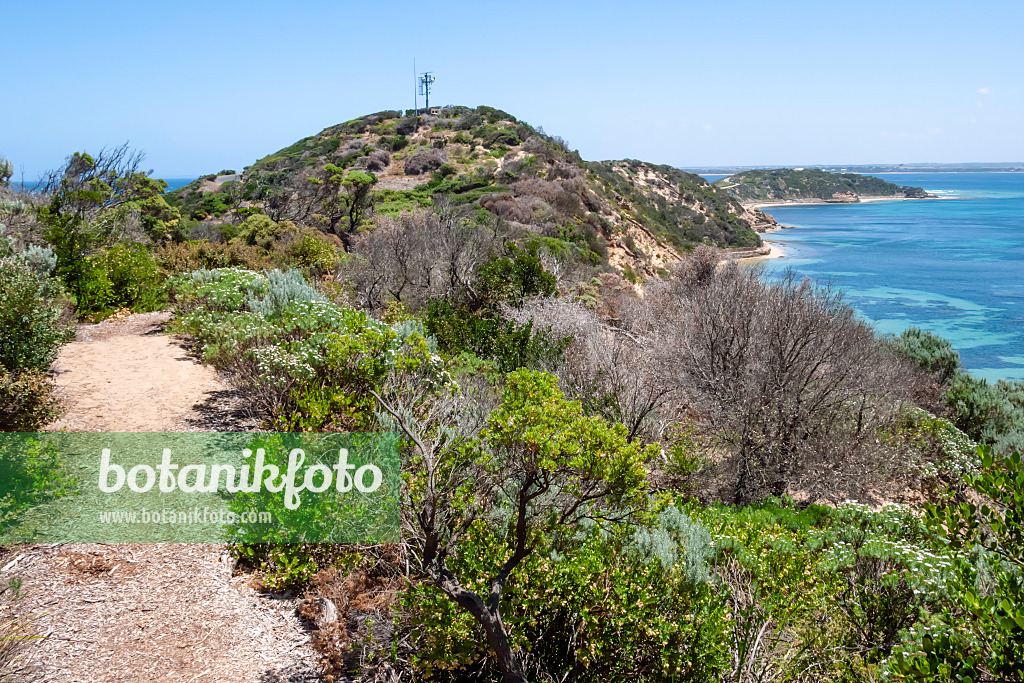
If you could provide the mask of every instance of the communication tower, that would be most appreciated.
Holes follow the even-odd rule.
[[[423,72],[419,78],[419,94],[424,95],[425,97],[425,109],[429,114],[429,96],[432,85],[435,81],[435,79],[431,74],[431,72]]]

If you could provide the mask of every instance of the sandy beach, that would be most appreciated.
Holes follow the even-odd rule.
[[[779,243],[770,241],[765,239],[763,244],[769,248],[769,253],[764,255],[755,256],[743,259],[743,262],[757,262],[779,258],[784,258],[786,254]]]
[[[923,199],[953,199],[956,197],[932,197],[916,198],[885,196],[859,196],[859,202],[844,202],[813,200],[794,200],[748,204],[743,205],[758,209],[762,209],[768,207],[815,205],[839,205],[865,203],[883,201],[917,201]]]
[[[762,247],[746,249],[740,249],[728,255],[722,262],[733,260],[743,263],[747,263],[758,262],[766,260],[785,257],[785,253],[779,243],[764,239]],[[766,233],[757,233],[763,237]]]

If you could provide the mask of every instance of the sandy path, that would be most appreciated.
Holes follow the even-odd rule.
[[[227,390],[214,370],[188,357],[184,349],[170,337],[160,334],[161,327],[170,317],[168,312],[135,315],[121,321],[109,321],[96,325],[82,326],[74,342],[64,346],[55,365],[58,385],[64,390],[69,408],[68,415],[49,429],[65,428],[69,431],[179,431],[195,405],[202,402],[206,393]]]
[[[318,681],[309,637],[295,616],[295,599],[272,599],[256,594],[245,576],[233,576],[224,544],[50,544],[21,547],[0,555],[0,623],[17,616],[36,618],[32,628],[41,639],[32,641],[22,652],[27,680],[83,683],[171,681],[187,682]],[[49,428],[65,427],[70,431],[180,431],[242,429],[247,425],[230,414],[230,393],[213,370],[190,359],[181,344],[159,332],[169,313],[155,313],[81,327],[75,342],[65,345],[55,367],[71,408],[63,420]],[[12,578],[21,581],[19,596],[3,590]]]

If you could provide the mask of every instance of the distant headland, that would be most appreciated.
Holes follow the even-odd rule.
[[[933,173],[968,172],[1024,172],[1024,161],[1020,162],[978,162],[956,163],[930,163],[839,165],[809,165],[793,168],[793,170],[817,170],[836,173]],[[691,173],[709,175],[729,175],[751,170],[764,170],[765,166],[724,166],[682,167],[683,170]]]
[[[881,199],[915,199],[936,198],[920,187],[897,185],[873,176],[850,173],[832,173],[820,170],[790,169],[744,171],[715,181],[713,186],[738,200],[745,206],[759,206],[782,203],[853,203]]]

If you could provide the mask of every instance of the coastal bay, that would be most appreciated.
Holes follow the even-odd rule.
[[[846,204],[795,203],[765,208],[780,224],[798,229],[774,231],[769,239],[787,258],[763,259],[769,277],[788,268],[823,283],[832,283],[843,289],[850,304],[881,332],[897,334],[915,325],[950,339],[972,374],[990,379],[1024,379],[1024,174],[931,173],[927,174],[887,174],[887,181],[920,186],[940,198],[958,201],[912,200],[865,201]]]

